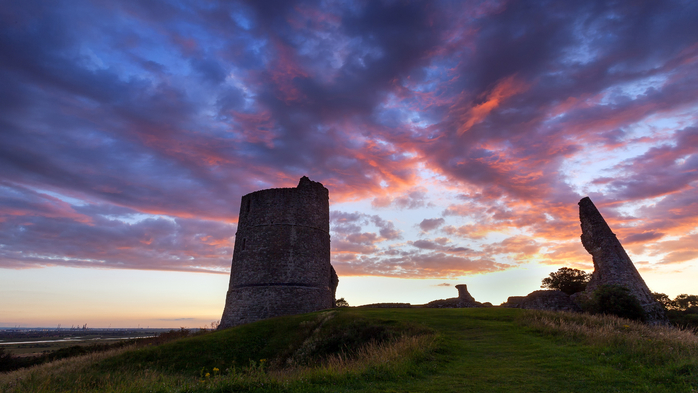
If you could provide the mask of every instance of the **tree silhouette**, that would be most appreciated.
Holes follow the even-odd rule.
[[[564,267],[555,272],[551,272],[549,277],[543,278],[541,288],[556,289],[570,295],[584,290],[592,275],[581,270]]]
[[[349,304],[344,298],[340,298],[335,301],[335,306],[338,307],[349,307]]]

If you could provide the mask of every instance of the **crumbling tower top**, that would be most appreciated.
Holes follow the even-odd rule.
[[[225,328],[277,316],[304,313],[333,307],[338,278],[330,262],[329,205],[329,191],[320,183],[303,176],[295,188],[278,188],[256,191],[242,197],[232,262],[228,293],[220,327]]]

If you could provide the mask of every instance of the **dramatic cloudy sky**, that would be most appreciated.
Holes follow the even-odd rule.
[[[40,1],[5,1],[0,7],[0,325],[74,323],[180,326],[219,319],[225,294],[241,195],[260,189],[295,186],[304,174],[330,189],[333,264],[341,278],[338,294],[354,305],[382,301],[422,302],[456,295],[454,283],[467,283],[474,298],[495,303],[536,289],[545,275],[563,266],[592,270],[591,259],[580,244],[577,201],[590,195],[653,290],[670,294],[698,293],[698,95],[698,3],[694,1],[229,1]]]

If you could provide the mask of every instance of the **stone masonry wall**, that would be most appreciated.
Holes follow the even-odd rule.
[[[515,299],[512,303],[507,305],[507,307],[513,308],[562,311],[573,311],[577,312],[582,310],[570,299],[570,296],[563,292],[558,290],[537,290],[520,299]]]
[[[286,188],[262,190],[245,195],[242,199],[234,249],[229,288],[220,327],[225,328],[277,316],[303,313],[333,307],[338,278],[330,263],[329,206],[329,192],[321,183],[311,181],[306,177],[302,177],[297,188]]]

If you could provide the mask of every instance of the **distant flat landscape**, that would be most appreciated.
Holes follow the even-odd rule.
[[[109,329],[85,329],[27,328],[5,328],[0,331],[0,348],[16,356],[28,356],[41,354],[77,345],[106,344],[123,340],[152,337],[172,329],[129,328]]]

